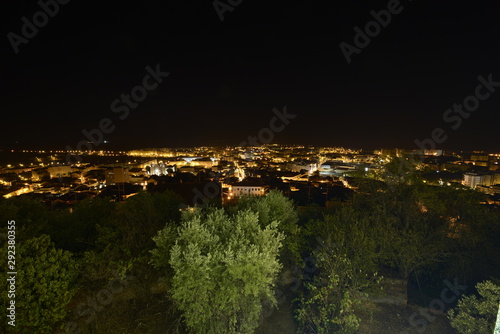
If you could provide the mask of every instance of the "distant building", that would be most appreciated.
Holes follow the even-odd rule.
[[[315,162],[311,161],[300,161],[296,162],[291,162],[287,163],[285,169],[294,172],[299,172],[303,170],[305,170],[310,173],[312,173],[317,170],[318,166],[319,165]]]
[[[248,149],[242,154],[240,154],[240,157],[245,160],[253,160],[257,157],[256,156],[253,150],[249,149]]]
[[[397,154],[397,150],[395,149],[386,149],[384,148],[380,150],[380,154],[386,156],[396,155]]]
[[[394,155],[398,157],[400,157],[406,154],[406,150],[397,148],[391,149],[383,148],[383,149],[376,151],[374,151],[375,154],[379,154],[385,156],[390,156]]]
[[[128,169],[121,167],[116,167],[112,168],[108,168],[105,175],[106,179],[106,185],[112,185],[125,183],[129,183],[130,181],[130,175]]]
[[[33,191],[33,189],[32,185],[27,185],[29,186],[21,187],[16,187],[13,189],[9,189],[8,192],[3,195],[4,198],[8,198],[21,195],[22,194],[28,193]]]
[[[179,171],[182,173],[191,173],[195,174],[197,169],[196,167],[192,166],[183,166],[179,168]]]
[[[154,163],[150,165],[150,170],[149,174],[152,175],[157,175],[159,176],[164,175],[168,175],[168,170],[170,169],[173,171],[175,171],[175,167],[173,166],[166,165],[165,163],[158,163],[156,164]]]
[[[48,167],[47,170],[50,176],[50,178],[69,177],[71,176],[73,170],[71,166],[57,166],[55,167]]]
[[[489,161],[489,157],[488,154],[472,154],[471,156],[471,160],[474,161],[483,161],[487,162]]]
[[[331,162],[333,161],[329,161],[322,164],[319,169],[319,174],[322,176],[337,176],[352,172],[356,170],[356,166],[353,164],[343,163]]]
[[[484,186],[490,186],[495,184],[500,183],[500,174],[496,173],[477,173],[469,172],[464,174],[462,184],[471,188],[474,189],[479,185]]]
[[[46,168],[38,168],[40,169],[33,170],[32,173],[32,181],[41,181],[41,180],[46,178],[50,178],[50,174],[47,170]]]
[[[201,158],[193,160],[192,160],[190,164],[192,166],[202,167],[207,169],[211,169],[214,165],[214,160],[210,158]]]
[[[442,156],[443,154],[443,150],[438,149],[434,149],[432,150],[425,150],[424,149],[423,154],[427,156],[429,155],[436,156]]]
[[[475,189],[486,194],[491,195],[500,194],[500,184],[496,184],[491,186],[478,185]]]
[[[264,196],[269,186],[265,185],[247,182],[240,182],[229,186],[229,197],[240,197],[245,195],[254,196]]]

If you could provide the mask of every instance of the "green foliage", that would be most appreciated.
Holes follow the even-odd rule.
[[[95,198],[88,198],[80,202],[71,208],[71,211],[67,210],[51,213],[51,221],[50,234],[56,245],[58,247],[77,253],[81,253],[91,248],[95,243],[98,236],[97,225],[108,225],[115,213],[115,203],[109,201],[107,198]]]
[[[222,209],[214,209],[207,212],[198,211],[184,214],[181,226],[177,232],[175,244],[171,247],[174,238],[172,229],[167,227],[154,238],[157,247],[153,252],[153,263],[159,268],[171,267],[173,271],[171,294],[184,316],[187,325],[194,333],[252,333],[257,327],[263,301],[275,302],[273,287],[281,266],[277,259],[283,236],[278,230],[278,223],[274,221],[264,226],[259,221],[258,214],[248,211],[242,211],[235,215],[228,216]]]
[[[272,190],[264,196],[259,197],[255,196],[243,196],[235,207],[230,208],[231,212],[236,213],[245,210],[250,210],[258,213],[261,226],[265,226],[274,221],[279,222],[278,230],[284,234],[285,238],[283,242],[284,249],[297,259],[300,257],[299,251],[299,243],[300,229],[297,223],[299,218],[292,201],[287,198],[279,191]]]
[[[385,164],[383,170],[378,173],[377,178],[382,180],[386,182],[390,187],[395,186],[404,185],[417,184],[421,182],[419,175],[419,171],[422,167],[420,163],[414,159],[414,155],[407,155],[400,157],[394,155],[389,158],[389,162]]]
[[[98,235],[94,248],[84,253],[84,262],[85,266],[84,277],[88,282],[95,280],[101,280],[111,277],[113,272],[117,272],[123,275],[130,273],[135,269],[134,275],[140,280],[141,277],[151,276],[149,263],[150,259],[150,251],[154,246],[153,237],[167,224],[175,224],[180,218],[179,206],[181,199],[176,195],[170,192],[158,193],[141,192],[117,206],[112,219],[103,221],[95,227]]]
[[[341,268],[345,273],[345,277],[350,279],[346,283],[353,290],[361,290],[370,286],[376,281],[377,271],[380,254],[380,246],[376,238],[382,233],[380,226],[374,224],[366,217],[351,207],[343,207],[333,214],[327,215],[317,228],[316,236],[319,236],[321,243],[321,247],[316,250],[315,253],[322,266],[331,270],[337,267],[336,259],[346,257],[350,266]]]
[[[171,192],[157,193],[142,192],[130,198],[119,207],[119,211],[117,217],[116,226],[120,234],[122,243],[130,250],[132,254],[147,254],[154,246],[152,239],[164,226],[168,222],[180,220],[180,215],[179,206],[182,201],[178,196]]]
[[[362,291],[375,285],[380,281],[377,275],[377,250],[376,233],[377,226],[370,226],[370,221],[357,212],[351,207],[343,207],[326,216],[321,220],[314,220],[309,223],[307,229],[310,234],[316,237],[319,242],[318,247],[310,254],[315,260],[317,269],[312,280],[304,282],[305,290],[298,300],[299,305],[295,315],[299,323],[299,333],[352,333],[356,331],[360,320],[354,315],[354,306],[359,300]]]
[[[117,273],[123,278],[130,272],[136,260],[126,248],[119,246],[120,240],[119,233],[111,228],[105,227],[97,226],[99,237],[97,243],[98,247],[85,252],[82,259],[83,269],[82,276],[84,284],[89,288],[94,286],[98,287],[102,286],[105,282]]]
[[[18,242],[39,236],[41,234],[49,232],[49,225],[50,213],[47,207],[39,201],[23,197],[15,197],[7,199],[0,198],[0,218],[2,222],[6,222],[8,220],[16,220],[17,240]]]
[[[292,201],[287,198],[279,191],[275,190],[272,190],[264,196],[244,196],[240,199],[236,208],[237,211],[248,209],[256,211],[259,216],[259,221],[261,225],[267,225],[274,221],[281,221],[279,228],[288,233],[297,233],[297,228],[296,224],[298,220],[298,216],[296,212]]]
[[[313,280],[304,284],[305,288],[305,292],[298,300],[299,305],[296,311],[296,318],[299,324],[298,333],[302,334],[311,333],[325,334],[330,333],[355,333],[359,325],[359,320],[354,313],[354,305],[360,302],[356,297],[357,291],[349,284],[354,281],[354,276],[353,265],[346,255],[338,254],[327,254],[322,248],[312,254],[316,257],[316,261],[319,271],[319,275],[316,275]]]
[[[54,328],[67,315],[67,306],[76,290],[74,286],[78,271],[77,265],[70,252],[55,248],[48,235],[39,236],[17,245],[16,260],[16,267],[17,271],[15,299],[16,313],[16,326],[11,329],[20,333],[52,333]],[[3,293],[1,298],[7,303],[7,294]],[[6,280],[5,274],[1,274],[2,281]],[[3,252],[2,260],[6,258],[6,251]]]
[[[150,251],[152,255],[151,264],[159,270],[161,270],[163,275],[167,282],[171,283],[171,280],[174,274],[174,270],[170,264],[170,256],[172,248],[175,244],[178,236],[179,228],[174,226],[171,224],[167,224],[162,230],[158,231],[157,237],[152,237],[156,244],[156,248]],[[184,212],[182,218],[182,222],[188,221],[193,216],[188,212]]]
[[[383,189],[369,195],[358,195],[355,206],[355,210],[364,214],[371,222],[371,226],[377,227],[374,236],[378,242],[379,260],[382,265],[393,268],[399,272],[401,277],[407,279],[413,270],[442,260],[449,255],[449,246],[448,239],[449,225],[446,220],[434,212],[429,210],[423,203],[421,194],[417,191],[419,186],[412,186],[401,184],[390,189]],[[425,191],[432,191],[431,187],[425,186]]]
[[[489,333],[493,333],[497,314],[500,303],[500,286],[490,281],[486,281],[475,285],[480,296],[478,299],[475,295],[469,296],[462,296],[458,302],[457,306],[448,312],[448,316],[451,324],[459,333],[464,334]]]
[[[445,224],[448,237],[441,242],[442,247],[448,249],[447,262],[444,269],[447,271],[446,276],[458,276],[475,281],[479,281],[491,276],[500,276],[500,268],[497,264],[500,253],[500,245],[498,241],[500,234],[500,218],[497,212],[482,203],[485,195],[470,189],[456,189],[452,187],[438,187],[422,186],[416,190],[421,201],[427,210],[426,215],[432,216],[434,220]]]

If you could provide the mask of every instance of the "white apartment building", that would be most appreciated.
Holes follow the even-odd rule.
[[[261,196],[265,195],[266,190],[269,186],[253,185],[230,185],[229,188],[229,195],[232,197],[240,197],[245,195],[254,196]]]
[[[486,173],[477,173],[467,172],[469,173],[464,173],[462,184],[471,188],[474,189],[479,185],[485,186],[489,186],[500,183],[500,174]]]

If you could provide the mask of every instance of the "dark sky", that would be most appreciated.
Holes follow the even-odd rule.
[[[413,140],[428,138],[434,128],[442,128],[448,138],[437,147],[448,149],[482,149],[500,152],[500,86],[455,130],[443,118],[443,113],[455,103],[462,103],[467,96],[474,95],[479,75],[486,77],[491,73],[494,81],[500,82],[500,4],[495,1],[476,2],[408,0],[400,2],[403,8],[360,53],[353,55],[349,65],[338,46],[342,41],[354,45],[355,25],[364,30],[365,24],[373,20],[370,11],[387,9],[388,1],[327,2],[301,1],[243,1],[220,20],[211,1],[151,1],[113,2],[73,0],[59,8],[59,12],[15,53],[7,35],[10,31],[21,36],[23,15],[33,22],[33,16],[40,8],[36,1],[16,1],[2,5],[2,61],[0,67],[2,112],[0,148],[74,148],[83,137],[82,130],[96,128],[102,118],[111,118],[116,130],[104,137],[111,143],[103,148],[176,147],[210,145],[236,145],[270,124],[273,108],[282,109],[285,104],[289,113],[297,115],[283,131],[275,135],[273,142],[361,148],[403,147],[416,148]],[[112,102],[142,82],[147,66],[155,67],[159,62],[161,70],[171,74],[122,121],[110,108]]]

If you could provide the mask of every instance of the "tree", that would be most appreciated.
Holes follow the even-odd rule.
[[[135,276],[137,284],[134,285],[141,289],[140,298],[148,298],[149,285],[157,279],[157,274],[149,263],[151,256],[150,252],[155,245],[152,239],[166,224],[176,226],[180,218],[179,206],[181,199],[173,193],[168,192],[156,193],[142,192],[117,205],[115,213],[111,220],[102,222],[96,226],[98,234],[94,249],[86,251],[84,255],[84,266],[83,276],[87,286],[95,285],[99,286],[117,272],[123,277],[128,274]]]
[[[444,221],[448,237],[441,242],[441,247],[448,251],[445,267],[447,277],[460,276],[463,280],[480,281],[492,276],[496,277],[500,276],[500,269],[497,263],[500,256],[500,246],[498,242],[500,235],[500,218],[497,211],[481,203],[485,201],[485,194],[469,189],[455,189],[455,187],[441,186],[421,186],[416,190],[422,204],[426,209],[426,215],[433,216],[435,221]]]
[[[278,230],[283,233],[285,238],[283,242],[284,250],[290,253],[288,254],[296,258],[300,258],[299,249],[299,237],[300,229],[297,223],[299,218],[292,201],[287,198],[279,191],[272,190],[264,196],[260,197],[252,196],[243,196],[235,207],[231,208],[231,212],[236,213],[245,210],[250,210],[258,213],[259,221],[262,227],[268,225],[274,221],[279,221]]]
[[[456,307],[448,312],[448,317],[452,326],[461,334],[489,333],[493,333],[498,310],[500,305],[500,286],[490,281],[485,281],[476,285],[480,298],[478,298],[474,295],[470,296],[462,296]]]
[[[179,196],[171,192],[167,191],[162,193],[156,193],[142,192],[128,199],[118,210],[116,225],[121,234],[123,244],[135,255],[148,253],[154,246],[152,239],[165,225],[168,221],[178,221],[180,217],[179,205],[182,201]]]
[[[370,221],[372,226],[378,226],[377,240],[379,245],[379,255],[380,264],[398,271],[400,277],[408,281],[410,274],[417,269],[437,262],[449,255],[447,236],[450,227],[445,220],[426,208],[415,186],[411,185],[400,184],[394,186],[390,189],[386,189],[366,195],[361,195],[357,197],[355,208],[359,212],[363,212]]]
[[[377,274],[377,244],[378,226],[371,226],[370,221],[350,207],[343,207],[327,215],[323,219],[310,221],[307,227],[308,234],[315,237],[318,242],[315,250],[311,252],[311,257],[315,260],[316,270],[312,273],[314,277],[304,282],[305,290],[298,300],[299,304],[296,313],[296,318],[299,323],[298,333],[351,333],[356,331],[360,320],[354,315],[354,305],[359,302],[360,292],[377,284],[379,280]]]
[[[0,196],[0,217],[1,221],[14,220],[16,221],[16,231],[18,232],[16,238],[18,242],[32,238],[48,232],[50,231],[49,223],[50,213],[46,206],[45,206],[39,201],[21,196],[5,199]]]
[[[359,325],[359,320],[354,313],[354,305],[357,301],[355,298],[354,290],[348,289],[348,282],[351,277],[349,271],[351,264],[349,260],[346,256],[342,255],[329,259],[330,264],[335,265],[332,267],[320,263],[326,260],[317,253],[317,259],[322,271],[320,275],[314,278],[312,282],[305,282],[306,293],[298,299],[299,305],[296,312],[296,318],[300,324],[297,333],[302,334],[316,333],[318,334],[341,333],[355,333]]]
[[[336,258],[344,256],[349,259],[349,273],[350,278],[348,284],[353,290],[360,290],[366,288],[372,283],[378,268],[379,254],[380,246],[377,239],[382,233],[380,226],[374,224],[366,217],[351,207],[343,207],[329,214],[326,214],[323,219],[309,222],[308,229],[312,235],[316,236],[316,241],[319,243],[313,253],[313,258],[320,260],[319,264],[331,270],[338,265],[330,262],[335,261]]]
[[[400,157],[393,155],[387,159],[390,160],[385,164],[383,169],[377,177],[381,179],[387,183],[389,187],[401,185],[417,184],[421,182],[418,171],[422,168],[421,164],[415,160],[413,155],[407,155]]]
[[[173,239],[171,227],[166,227],[154,239],[158,247],[153,252],[153,264],[158,268],[172,267],[173,273],[171,284],[171,295],[183,314],[187,326],[195,333],[211,334],[226,333],[253,333],[258,324],[263,302],[276,303],[273,290],[281,266],[278,257],[283,237],[278,230],[278,224],[275,220],[264,226],[258,221],[259,214],[246,210],[230,216],[222,209],[212,209],[204,212],[199,210],[192,213],[185,213],[174,244],[171,248]]]
[[[19,333],[52,333],[57,324],[66,317],[67,306],[76,291],[75,282],[78,271],[77,265],[70,252],[55,248],[48,235],[42,235],[39,237],[30,239],[22,244],[18,244],[16,255],[16,267],[17,271],[15,287],[16,326],[11,328]],[[7,294],[2,294],[4,303],[8,303]],[[6,259],[6,254],[2,254],[2,259]],[[1,278],[5,282],[5,273]]]
[[[76,253],[82,253],[94,246],[98,235],[97,226],[108,225],[115,211],[115,203],[111,202],[105,198],[94,197],[85,199],[72,207],[71,211],[66,210],[58,212],[52,212],[51,217],[51,226],[50,231],[51,239],[55,242],[56,246]]]

